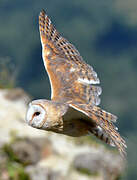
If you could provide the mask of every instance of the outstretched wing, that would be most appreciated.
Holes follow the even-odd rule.
[[[52,92],[51,98],[54,100],[64,99],[65,102],[70,100],[75,99],[76,102],[93,105],[98,105],[100,102],[99,96],[101,93],[101,87],[93,85],[94,84],[99,84],[99,80],[96,73],[93,69],[92,67],[85,63],[80,55],[80,54],[76,48],[64,38],[60,35],[51,22],[51,21],[47,15],[46,15],[44,10],[41,11],[39,18],[39,23],[40,35],[42,46],[42,51],[44,63],[50,80]]]
[[[84,62],[77,49],[70,43],[64,38],[60,35],[51,22],[48,16],[46,15],[43,9],[39,17],[39,23],[40,35],[42,46],[42,51],[44,64],[48,74],[50,80],[52,92],[51,99],[58,101],[63,101],[79,111],[83,112],[85,114],[93,120],[106,134],[117,147],[121,154],[125,154],[125,146],[126,148],[125,142],[117,131],[115,127],[112,122],[116,121],[117,117],[103,110],[97,106],[100,102],[99,96],[101,93],[101,87],[95,85],[100,83],[96,73],[93,68]]]
[[[94,106],[91,109],[91,105],[89,108],[89,105],[83,104],[79,104],[71,102],[73,103],[68,104],[75,109],[76,109],[81,112],[82,112],[87,115],[87,116],[91,118],[91,122],[92,121],[96,123],[96,130],[100,130],[100,131],[104,132],[105,137],[108,137],[104,139],[108,141],[105,143],[107,143],[111,145],[115,145],[118,149],[120,153],[124,158],[126,154],[125,148],[127,147],[125,142],[118,132],[117,130],[119,130],[114,125],[110,119],[113,119],[113,116],[115,117],[115,116],[101,109],[101,108]],[[95,136],[97,132],[94,132],[95,128],[92,130],[91,128],[91,131]],[[101,139],[100,136],[99,138]],[[103,141],[103,136],[102,139]],[[109,138],[109,142],[108,140]]]

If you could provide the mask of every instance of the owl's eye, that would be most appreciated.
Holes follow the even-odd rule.
[[[34,116],[39,116],[40,114],[40,112],[36,112],[35,111]]]

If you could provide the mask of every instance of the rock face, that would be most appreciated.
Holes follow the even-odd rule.
[[[105,153],[105,151],[104,150],[100,150],[100,152],[97,152],[83,153],[76,156],[73,163],[75,168],[79,170],[81,170],[89,172],[89,174],[98,174],[99,171],[102,175],[103,179],[108,180],[118,179],[116,178],[119,177],[123,169],[123,164],[122,159],[115,155],[111,152]]]
[[[13,90],[0,90],[0,157],[0,179],[5,180],[16,179],[23,180],[23,178],[26,180],[93,180],[116,180],[123,173],[125,165],[119,154],[114,151],[106,149],[103,145],[95,143],[92,139],[87,141],[87,137],[79,138],[73,138],[44,131],[32,128],[28,126],[25,122],[25,116],[27,108],[27,104],[30,100],[29,96],[21,89],[15,89]]]

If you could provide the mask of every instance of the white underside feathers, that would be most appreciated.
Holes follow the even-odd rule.
[[[87,84],[99,84],[100,82],[98,78],[95,80],[88,80],[87,78],[83,78],[82,80],[82,78],[78,78],[78,80],[80,83]]]

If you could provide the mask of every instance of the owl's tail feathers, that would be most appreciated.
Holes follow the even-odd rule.
[[[97,123],[97,127],[94,131],[93,133],[101,139],[105,141],[106,143],[117,147],[120,153],[123,157],[126,157],[126,151],[125,149],[127,148],[126,144],[124,140],[120,135],[117,130],[119,129],[114,126],[113,122],[115,122],[117,118],[113,115],[112,114],[107,112],[103,110],[98,107],[94,106],[91,111],[90,115],[93,120]]]

